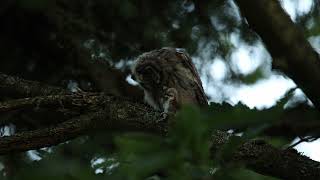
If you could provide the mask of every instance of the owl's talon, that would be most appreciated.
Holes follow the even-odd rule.
[[[156,121],[158,123],[166,121],[168,119],[169,115],[167,112],[162,112],[161,114],[161,118]]]
[[[166,112],[162,112],[161,115],[163,119],[165,119],[170,115]]]

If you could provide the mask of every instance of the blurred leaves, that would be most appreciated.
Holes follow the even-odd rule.
[[[31,162],[17,173],[16,179],[63,179],[67,180],[72,179],[127,179],[138,180],[147,178],[155,175],[169,179],[199,179],[213,176],[214,179],[234,179],[271,180],[274,178],[268,178],[246,170],[242,169],[242,165],[231,161],[232,155],[242,144],[252,139],[259,137],[265,128],[273,123],[273,119],[280,114],[284,104],[291,98],[293,89],[274,107],[264,114],[259,114],[259,110],[249,108],[242,104],[238,104],[234,106],[227,104],[212,104],[206,109],[202,109],[192,106],[185,106],[177,113],[172,127],[167,136],[163,137],[151,134],[137,133],[128,133],[117,135],[115,139],[116,149],[105,146],[102,142],[107,141],[113,138],[110,134],[96,134],[92,137],[87,137],[79,138],[56,147],[37,151],[42,160]],[[213,160],[210,151],[210,139],[212,131],[218,129],[232,129],[240,127],[243,131],[235,136],[230,136],[229,140],[219,151],[215,153]],[[268,138],[268,141],[276,145],[281,145],[288,142]]]
[[[127,133],[116,136],[115,140],[116,148],[108,143],[114,137],[107,133],[98,133],[93,136],[79,138],[61,145],[45,150],[38,151],[38,155],[42,158],[39,161],[29,162],[30,166],[22,168],[17,174],[16,179],[22,178],[27,179],[102,179],[106,178],[111,179],[128,179],[137,180],[149,178],[155,175],[169,179],[200,179],[206,177],[211,177],[215,179],[241,179],[238,177],[247,177],[253,179],[267,179],[269,178],[241,169],[242,165],[235,162],[231,161],[234,152],[244,143],[252,139],[259,138],[265,128],[273,124],[275,119],[282,113],[283,107],[292,96],[295,89],[292,89],[279,101],[277,105],[267,110],[262,111],[255,109],[251,109],[242,104],[232,105],[226,103],[218,104],[212,104],[207,108],[202,109],[192,106],[185,106],[177,113],[167,136],[163,137],[151,134],[137,133]],[[239,134],[233,134],[216,154],[211,154],[210,149],[211,148],[210,139],[213,131],[222,129],[227,130],[238,130]]]
[[[16,180],[24,179],[29,180],[46,179],[51,180],[55,179],[70,180],[85,180],[90,179],[94,180],[105,179],[104,175],[108,175],[113,172],[117,165],[117,156],[109,151],[113,148],[106,149],[103,143],[109,135],[103,134],[96,134],[95,137],[81,137],[54,147],[46,148],[32,152],[36,154],[39,158],[34,158],[34,155],[30,155],[24,158],[24,165],[17,169],[17,170],[12,178]],[[104,161],[99,162],[97,159],[104,159]],[[1,173],[5,173],[4,169]]]
[[[270,179],[248,171],[241,170],[242,165],[235,162],[230,161],[235,151],[243,144],[252,139],[258,138],[266,128],[272,125],[279,117],[283,111],[283,107],[292,96],[295,89],[292,89],[279,101],[277,105],[267,110],[262,111],[255,109],[251,109],[242,104],[232,105],[226,103],[218,104],[212,104],[206,109],[202,109],[192,106],[184,106],[177,114],[173,121],[173,125],[166,137],[161,137],[149,134],[133,133],[125,134],[116,138],[116,144],[119,149],[120,161],[119,171],[115,173],[115,177],[126,179],[142,179],[156,175],[161,175],[168,179],[196,179],[202,177],[214,176],[214,179],[242,179],[238,177],[247,177],[253,179]],[[235,130],[240,129],[241,133],[231,136],[218,152],[214,155],[214,159],[210,160],[212,156],[210,153],[210,136],[213,131],[221,129],[227,130],[231,129]],[[278,145],[289,142],[285,141],[274,141]]]
[[[42,11],[51,6],[52,6],[55,1],[56,0],[18,0],[18,5],[23,8],[30,10],[37,11]]]
[[[165,138],[148,134],[128,134],[118,137],[116,140],[125,164],[120,167],[122,174],[128,179],[142,179],[159,173],[167,175],[169,179],[179,179],[183,177],[187,179],[192,179],[198,176],[208,175],[209,163],[209,137],[208,128],[202,120],[200,110],[194,107],[185,107],[182,111],[178,113],[173,127],[170,131],[168,137]]]
[[[142,179],[157,174],[164,174],[166,178],[171,179],[177,178],[196,179],[201,177],[210,176],[210,169],[215,169],[213,175],[223,179],[239,179],[230,174],[224,174],[223,171],[238,171],[241,165],[230,161],[234,152],[244,143],[259,136],[262,132],[274,122],[283,110],[283,106],[292,95],[287,95],[276,106],[262,113],[258,110],[249,108],[243,104],[239,104],[232,106],[226,103],[220,104],[211,104],[209,108],[201,111],[198,107],[186,106],[178,112],[174,121],[173,126],[165,138],[149,134],[131,133],[119,136],[116,140],[122,159],[120,162],[120,167],[117,178],[121,175],[125,179]],[[214,129],[237,129],[238,127],[244,131],[239,135],[230,137],[228,141],[215,155],[214,161],[210,160],[210,136]],[[227,160],[230,163],[226,164]]]
[[[239,168],[241,169],[226,169],[223,171],[217,172],[216,177],[215,175],[215,180],[279,180],[276,178],[274,178],[261,175],[256,173],[249,170],[243,169]]]

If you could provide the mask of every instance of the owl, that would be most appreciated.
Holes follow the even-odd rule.
[[[163,48],[144,53],[138,57],[132,67],[132,79],[138,82],[144,91],[144,100],[155,109],[165,113],[175,113],[183,104],[191,104],[199,106],[208,106],[207,98],[204,92],[201,81],[193,63],[192,62],[190,56],[182,49],[165,47]]]

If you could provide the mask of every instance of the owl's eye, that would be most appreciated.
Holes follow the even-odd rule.
[[[147,76],[151,76],[153,72],[152,68],[148,66],[148,67],[145,68],[141,73],[142,75]]]
[[[155,83],[159,83],[160,81],[160,77],[158,72],[152,67],[150,66],[146,66],[148,67],[143,68],[139,73],[142,75],[144,80],[147,81]]]

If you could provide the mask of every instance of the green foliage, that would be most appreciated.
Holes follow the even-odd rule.
[[[54,2],[55,1],[47,0],[18,0],[18,3],[20,7],[31,10],[36,11],[40,10],[41,11],[42,11],[51,6]]]
[[[58,154],[54,154],[49,157],[45,158],[37,163],[33,163],[31,167],[27,167],[21,170],[17,175],[15,179],[19,180],[23,179],[26,180],[43,179],[54,180],[58,179],[65,180],[76,179],[80,180],[95,179],[101,179],[93,173],[91,167],[85,165],[78,160],[72,159],[65,159]]]
[[[67,180],[72,179],[119,179],[138,180],[147,178],[156,175],[169,179],[199,179],[212,176],[215,179],[232,179],[239,180],[243,179],[262,180],[274,180],[271,178],[262,176],[247,170],[244,170],[242,165],[237,162],[230,161],[234,152],[244,143],[254,138],[258,138],[265,128],[272,124],[282,112],[283,106],[291,97],[294,90],[292,90],[272,108],[264,110],[251,109],[241,103],[234,106],[226,103],[218,104],[212,104],[206,109],[202,109],[192,106],[185,106],[177,113],[167,136],[163,137],[151,134],[137,133],[133,133],[119,134],[115,136],[115,147],[109,142],[114,136],[107,133],[100,133],[93,136],[79,138],[56,147],[37,151],[42,160],[38,161],[26,161],[23,169],[20,169],[14,179],[63,179]],[[231,136],[225,144],[216,152],[213,155],[211,151],[211,143],[210,139],[213,131],[222,129],[226,130],[231,129],[241,133],[241,135]],[[268,141],[278,146],[282,146],[289,141],[269,138]]]
[[[251,110],[246,106],[239,104],[234,107],[228,104],[212,105],[206,110],[201,110],[196,107],[190,106],[184,107],[176,116],[173,126],[166,137],[161,137],[149,134],[131,133],[120,136],[115,140],[120,151],[120,167],[115,176],[116,178],[131,179],[143,179],[151,176],[157,174],[165,175],[166,179],[195,179],[207,176],[214,176],[214,179],[239,179],[232,172],[253,178],[260,176],[250,172],[244,171],[240,171],[241,164],[228,161],[239,146],[251,139],[258,137],[260,133],[274,121],[275,116],[279,115],[283,106],[282,101],[279,105],[273,108],[261,115],[259,110]],[[242,136],[231,136],[228,141],[214,156],[215,158],[211,160],[212,154],[210,154],[210,136],[214,129],[232,129],[234,128],[242,128],[243,132]]]
[[[128,134],[118,137],[116,141],[123,159],[119,163],[125,162],[120,169],[118,176],[122,176],[126,179],[143,179],[158,173],[163,173],[168,176],[169,179],[191,179],[203,176],[209,174],[209,138],[208,127],[203,120],[199,109],[192,107],[187,107],[177,114],[174,127],[170,131],[167,137],[165,138],[148,134]]]
[[[278,180],[277,178],[267,177],[256,173],[251,171],[239,168],[240,169],[226,169],[223,171],[218,172],[214,179],[219,180]]]
[[[13,177],[12,175],[13,180],[37,180],[43,179],[54,180],[58,179],[65,180],[87,180],[89,179],[94,180],[105,179],[104,175],[95,173],[95,170],[101,168],[105,174],[109,174],[111,169],[105,169],[105,167],[109,167],[115,163],[111,160],[117,158],[112,153],[108,154],[109,150],[102,147],[100,142],[97,139],[103,135],[97,133],[94,138],[90,137],[82,137],[55,147],[40,150],[36,151],[37,155],[41,159],[37,160],[29,156],[26,156],[26,154],[21,154],[22,157],[18,163],[15,172]],[[108,159],[104,163],[96,164],[92,162],[98,158]],[[103,133],[104,141],[107,136]]]

